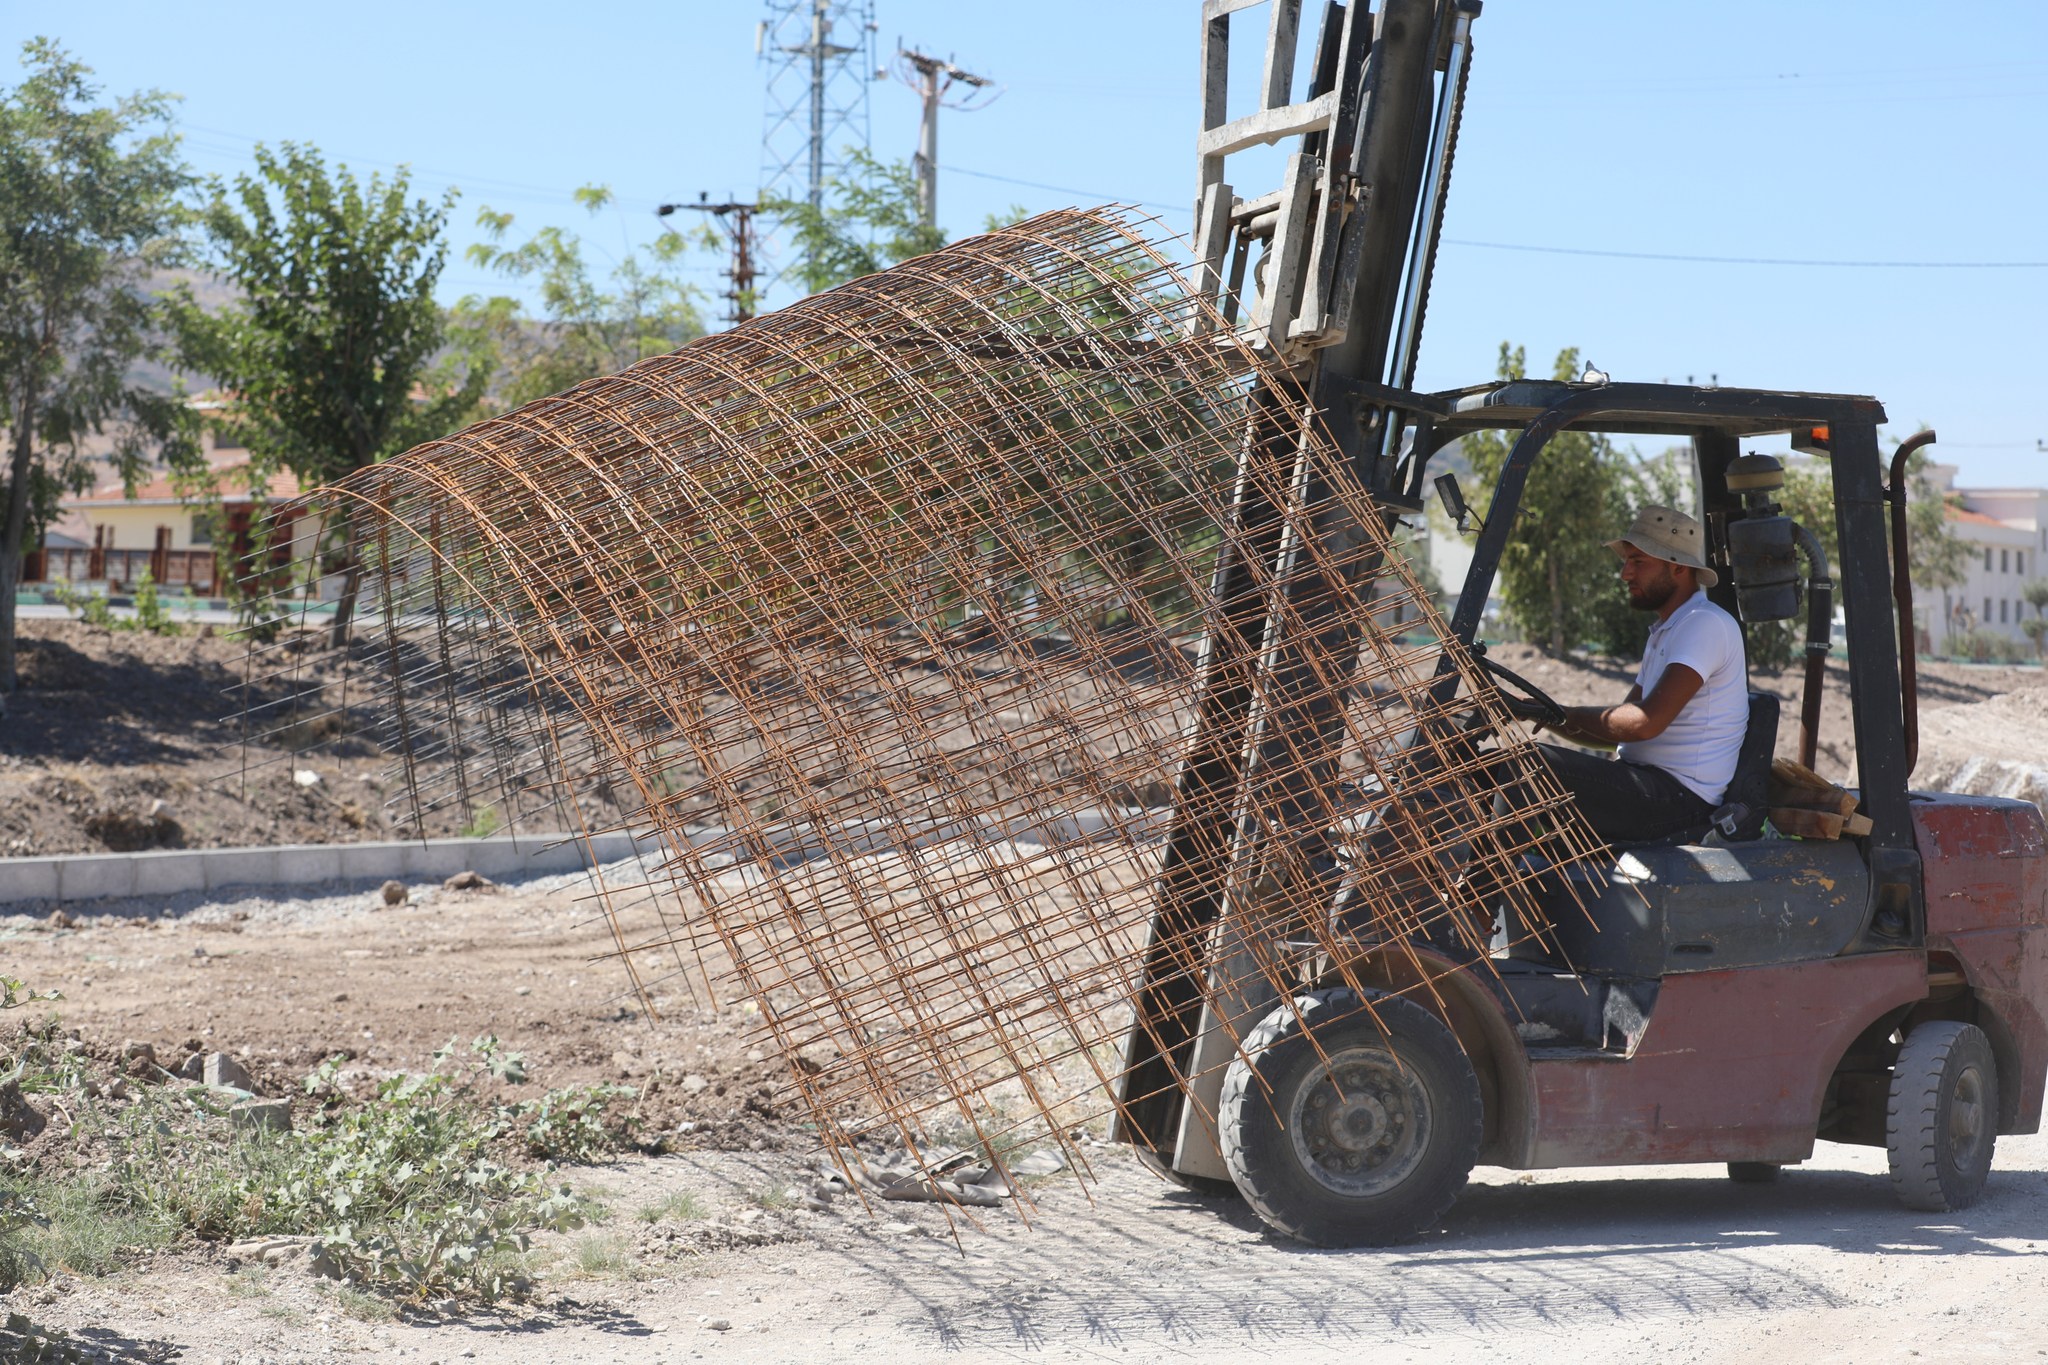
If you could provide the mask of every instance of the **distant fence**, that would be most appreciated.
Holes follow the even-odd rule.
[[[97,549],[90,547],[53,547],[24,556],[23,584],[63,580],[73,582],[106,582],[115,590],[132,588],[147,570],[159,587],[190,588],[195,592],[211,593],[216,586],[217,568],[214,550],[124,549]]]

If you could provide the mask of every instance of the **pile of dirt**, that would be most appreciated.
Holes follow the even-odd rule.
[[[19,622],[18,688],[0,719],[0,857],[142,850],[340,842],[394,838],[390,759],[369,736],[335,734],[331,722],[284,730],[265,743],[243,746],[243,699],[281,704],[297,690],[318,695],[338,685],[337,657],[308,648],[301,678],[245,685],[245,646],[205,625],[168,637],[54,620]],[[430,816],[425,834],[436,836],[463,833],[464,817],[452,809]]]

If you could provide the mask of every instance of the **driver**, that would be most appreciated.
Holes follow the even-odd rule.
[[[1614,748],[1613,757],[1558,745],[1538,744],[1536,750],[1561,785],[1570,792],[1595,833],[1610,843],[1652,841],[1706,825],[1732,779],[1749,718],[1744,642],[1735,618],[1705,595],[1719,578],[1705,563],[1702,523],[1666,506],[1641,507],[1627,533],[1607,545],[1620,557],[1620,574],[1633,608],[1657,613],[1634,686],[1618,705],[1565,707],[1563,722],[1531,715],[1531,708],[1517,704],[1513,710],[1572,741]]]

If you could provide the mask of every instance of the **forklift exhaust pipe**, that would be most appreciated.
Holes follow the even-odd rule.
[[[1886,497],[1890,504],[1892,549],[1892,582],[1898,621],[1898,637],[1906,775],[1909,780],[1917,762],[1919,739],[1917,705],[1917,644],[1914,632],[1910,572],[1906,464],[1911,454],[1939,439],[1932,428],[1909,437],[1898,446],[1892,458]]]

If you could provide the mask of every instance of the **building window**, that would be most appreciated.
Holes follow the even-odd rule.
[[[1989,624],[1992,613],[1992,600],[1988,597],[1984,599],[1984,608],[1983,619],[1984,623]]]
[[[2008,572],[2010,568],[2009,559],[2009,551],[2001,549],[1999,553],[2000,569],[2001,573]]]
[[[212,542],[210,518],[202,515],[191,518],[189,541],[192,546],[210,546]]]
[[[2009,603],[2007,599],[2000,599],[1998,603],[1998,609],[1999,623],[2002,625],[2008,623],[2008,607]]]
[[[2013,554],[2014,574],[2025,575],[2024,556],[2024,551],[2015,550]]]
[[[1984,551],[1984,568],[1986,573],[1992,572],[1993,552],[1991,548],[1986,547]]]

